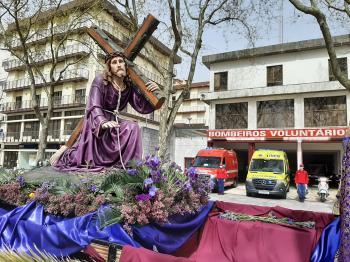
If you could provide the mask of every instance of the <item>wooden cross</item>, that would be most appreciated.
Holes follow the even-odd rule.
[[[107,53],[112,53],[117,51],[123,53],[127,59],[128,67],[128,74],[135,85],[144,96],[147,99],[154,109],[159,109],[165,101],[165,97],[159,92],[151,92],[147,90],[146,84],[149,80],[141,72],[132,62],[136,57],[140,51],[144,46],[158,26],[159,22],[156,18],[149,14],[146,18],[134,37],[127,47],[123,51],[104,31],[97,27],[88,28],[87,32],[100,47],[103,50]],[[81,132],[83,125],[83,118],[82,118],[66,143],[66,146],[70,147],[74,144]]]

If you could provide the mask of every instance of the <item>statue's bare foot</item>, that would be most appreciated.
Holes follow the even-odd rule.
[[[52,155],[49,161],[50,161],[51,166],[57,165],[56,164],[58,160],[59,160],[62,155],[68,148],[66,145],[64,145]]]

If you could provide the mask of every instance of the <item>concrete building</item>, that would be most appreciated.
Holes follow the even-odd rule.
[[[174,123],[174,131],[171,140],[170,158],[183,168],[188,167],[200,149],[206,148],[207,142],[206,132],[208,128],[209,119],[208,121],[209,106],[201,100],[201,94],[209,91],[209,82],[198,82],[192,84],[190,88],[190,97],[184,100],[177,113]],[[177,80],[174,85],[176,92],[173,96],[172,100],[175,101],[180,94],[186,82]]]
[[[237,152],[238,156],[240,176],[245,176],[250,157],[254,150],[258,148],[281,149],[287,152],[292,171],[295,171],[302,161],[310,172],[329,175],[333,173],[339,174],[342,166],[342,138],[345,134],[347,125],[350,119],[350,93],[334,79],[323,39],[315,39],[306,41],[296,42],[203,56],[202,61],[210,70],[210,91],[202,95],[202,99],[210,106],[209,117],[208,145],[233,149]],[[337,56],[342,72],[349,74],[348,62],[350,54],[350,35],[342,35],[334,38],[336,45]]]
[[[62,76],[61,80],[54,88],[54,111],[49,127],[47,154],[47,159],[55,152],[60,145],[65,143],[83,115],[87,96],[94,77],[104,69],[104,53],[93,41],[86,32],[86,28],[96,25],[113,38],[120,47],[125,48],[134,33],[130,31],[130,23],[123,13],[118,10],[106,0],[97,5],[86,14],[80,17],[75,23],[74,29],[69,32],[69,36],[62,48],[59,49],[58,56],[59,63],[56,69],[61,70],[67,63],[78,62],[68,68]],[[29,168],[34,164],[41,126],[32,109],[29,86],[30,82],[24,66],[17,58],[11,57],[2,61],[2,66],[8,74],[7,80],[2,83],[2,89],[6,95],[1,105],[0,111],[7,116],[5,131],[5,135],[2,139],[4,146],[0,164],[8,168],[16,167]],[[146,77],[162,85],[164,81],[159,71],[167,67],[169,49],[156,39],[152,37],[134,61],[136,65]],[[50,59],[50,45],[49,41],[50,33],[49,20],[47,24],[43,23],[35,25],[36,35],[30,39],[35,63],[46,77],[51,68]],[[157,111],[148,115],[141,115],[129,106],[120,114],[125,118],[137,120],[142,130],[144,153],[149,153],[157,143],[158,137],[159,115]],[[54,26],[53,31],[55,35],[65,34],[74,14],[68,10],[75,8],[80,11],[89,5],[80,1],[72,1],[61,6],[62,10],[67,10]],[[39,78],[36,82],[37,94],[37,100],[43,113],[47,108],[47,97],[43,83]],[[12,41],[12,46],[19,46],[19,40],[14,37]],[[181,61],[180,57],[176,57],[177,62]],[[50,10],[47,14],[49,18]]]

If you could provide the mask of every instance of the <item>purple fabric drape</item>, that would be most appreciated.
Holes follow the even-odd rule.
[[[106,122],[115,120],[115,115],[107,111],[113,112],[117,108],[119,92],[110,84],[104,85],[102,75],[98,75],[93,81],[87,103],[82,132],[73,146],[66,150],[54,167],[58,171],[68,171],[97,172],[109,167],[121,167],[120,150],[122,156],[122,160],[124,164],[133,159],[140,159],[142,154],[142,145],[140,129],[137,123],[133,121],[118,119],[120,126],[116,128],[102,129],[102,125]],[[124,109],[128,103],[138,112],[144,114],[150,113],[154,110],[149,102],[138,92],[134,86],[128,86],[125,90],[121,92],[119,111]],[[119,133],[120,145],[118,141],[118,130]]]

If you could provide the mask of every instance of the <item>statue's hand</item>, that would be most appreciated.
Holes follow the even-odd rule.
[[[104,129],[117,127],[121,126],[115,121],[109,121],[107,122],[103,124],[102,123],[102,128]]]
[[[68,148],[66,145],[64,145],[52,155],[49,161],[52,167],[53,166],[54,166],[60,158],[61,156]]]
[[[146,87],[147,85],[147,90],[153,92],[160,89],[158,85],[154,82],[153,81],[149,81],[148,83],[147,81]]]

